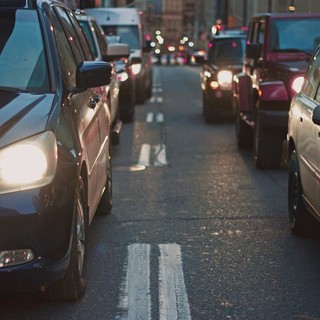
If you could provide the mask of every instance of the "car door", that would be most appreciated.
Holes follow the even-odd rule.
[[[90,219],[92,218],[97,204],[98,203],[105,185],[107,173],[107,159],[109,155],[109,151],[108,144],[110,128],[110,119],[105,97],[105,87],[88,89],[75,93],[70,93],[68,101],[78,121],[77,128],[79,136],[79,140],[82,146],[82,156],[87,165],[88,171],[88,202],[90,210]],[[64,59],[71,59],[70,56],[74,59],[76,65],[85,60],[93,60],[89,49],[85,40],[81,41],[75,27],[80,27],[74,17],[67,11],[60,7],[56,8],[64,32],[56,32],[58,38],[61,38],[62,46],[59,50],[65,50],[69,52],[64,54]],[[72,86],[76,86],[74,76]],[[73,71],[66,70],[67,75]]]
[[[315,93],[318,91],[316,89],[319,85],[319,78],[320,58],[319,54],[314,57],[313,62],[309,67],[305,76],[306,80],[301,94],[295,100],[296,102],[295,113],[297,133],[297,145],[300,161],[300,169],[303,192],[310,203],[315,207],[320,208],[320,200],[318,196],[319,186],[319,182],[316,178],[316,171],[319,171],[319,127],[314,124],[312,120],[313,111],[320,102],[320,95]]]

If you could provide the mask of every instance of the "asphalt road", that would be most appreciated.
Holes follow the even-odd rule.
[[[90,228],[90,239],[87,292],[82,299],[73,303],[48,302],[40,300],[36,294],[0,294],[0,319],[47,320],[60,319],[95,320],[110,319],[229,320],[320,320],[320,239],[295,238],[288,229],[287,212],[287,166],[285,160],[279,170],[260,171],[255,168],[250,150],[239,150],[236,145],[234,123],[229,121],[207,125],[202,118],[199,67],[167,66],[154,66],[154,95],[145,105],[137,105],[135,122],[123,126],[119,146],[113,147],[113,190],[114,204],[112,216],[104,217],[95,217]]]

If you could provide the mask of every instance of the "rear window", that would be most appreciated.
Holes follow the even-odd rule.
[[[215,40],[209,43],[209,47],[208,58],[211,63],[216,64],[232,63],[233,64],[242,64],[243,59],[245,50],[245,39],[239,38],[229,38],[227,39],[223,39]]]
[[[140,48],[139,43],[139,31],[138,26],[134,25],[102,25],[102,28],[104,32],[107,37],[114,36],[116,36],[121,43],[126,43],[131,47],[129,48],[135,50]]]

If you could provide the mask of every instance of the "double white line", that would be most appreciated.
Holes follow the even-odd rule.
[[[140,153],[138,163],[138,165],[148,167],[152,164],[155,166],[165,166],[168,164],[166,158],[166,146],[163,144],[156,145],[152,146],[149,144],[144,144],[141,146]]]
[[[126,277],[121,293],[119,307],[124,312],[120,319],[123,320],[151,320],[151,303],[150,280],[150,256],[151,246],[148,244],[132,244],[128,246],[128,257]],[[190,308],[186,291],[182,266],[181,253],[180,246],[176,244],[159,244],[160,253],[159,260],[159,273],[158,277],[159,283],[159,320],[166,320],[177,319],[186,320],[191,320]]]

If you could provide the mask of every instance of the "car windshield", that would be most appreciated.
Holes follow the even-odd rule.
[[[225,39],[220,39],[209,43],[209,47],[208,58],[211,63],[216,64],[226,64],[224,63],[233,64],[242,64],[245,48],[245,38],[227,38]]]
[[[271,24],[270,50],[274,52],[304,52],[308,54],[312,54],[315,49],[318,45],[320,41],[319,31],[320,27],[320,19],[312,19],[289,19],[273,20]]]
[[[103,30],[106,36],[108,37],[113,36],[117,36],[119,40],[119,42],[124,43],[126,43],[131,47],[129,48],[134,50],[139,49],[139,34],[138,27],[135,25],[102,25]]]
[[[30,10],[22,10],[6,12],[0,12],[0,23],[1,27],[0,46],[0,84],[1,90],[27,91],[30,92],[45,92],[49,91],[49,82],[46,61],[42,36],[36,11]]]

